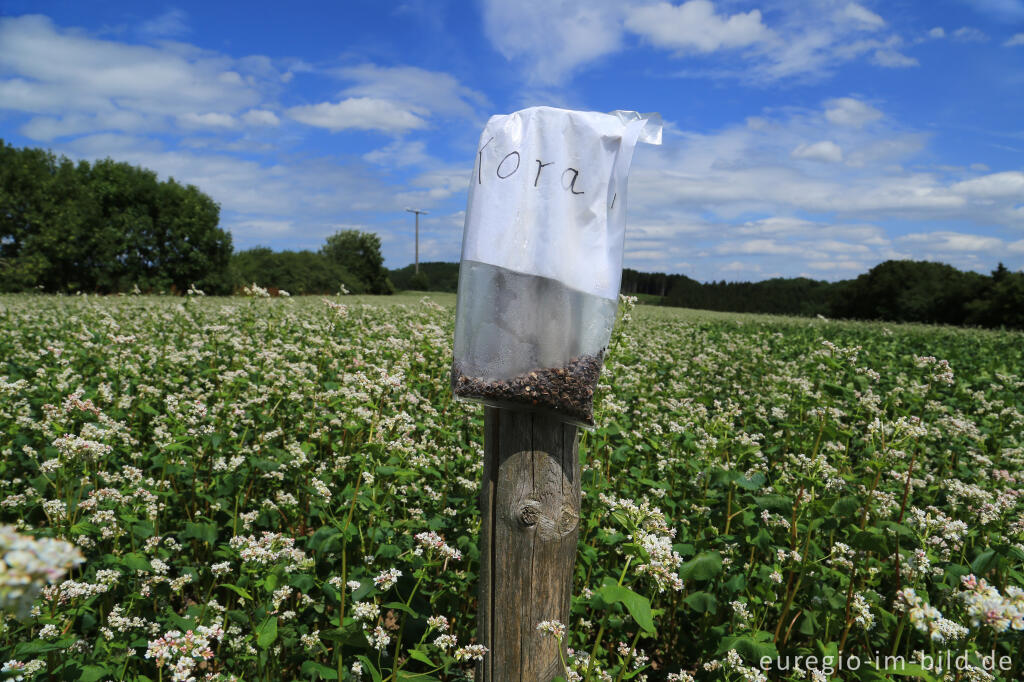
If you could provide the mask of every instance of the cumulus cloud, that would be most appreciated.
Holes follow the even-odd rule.
[[[157,47],[127,44],[93,38],[79,32],[58,28],[44,15],[0,18],[0,108],[48,116],[27,124],[24,133],[45,140],[64,135],[116,129],[131,132],[144,125],[155,131],[168,127],[176,118],[197,124],[210,112],[228,117],[263,100],[260,84],[279,75],[266,58],[250,57],[235,60],[180,43],[162,43]]]
[[[845,6],[841,12],[841,16],[864,28],[875,29],[885,27],[885,20],[880,16],[858,4],[854,3],[850,3]]]
[[[772,34],[762,22],[761,12],[757,9],[727,16],[717,14],[714,5],[708,0],[690,0],[678,6],[665,2],[635,8],[626,18],[625,25],[631,31],[644,37],[656,46],[682,51],[712,52],[716,50],[743,47],[767,40]]]
[[[984,13],[993,15],[1001,19],[1019,20],[1024,18],[1024,0],[962,0],[971,5],[976,9]]]
[[[521,0],[515,3],[504,0],[484,0],[482,8],[485,34],[497,51],[509,60],[521,63],[530,82],[541,85],[559,84],[581,66],[619,50],[622,44],[623,3],[615,0],[590,0],[585,3],[553,2],[549,0]]]
[[[954,31],[952,35],[953,39],[962,42],[984,42],[988,40],[988,36],[982,31],[974,27],[964,26]]]
[[[954,249],[978,255],[973,267],[998,257],[998,250],[968,251],[1002,244],[995,230],[1024,227],[1024,174],[1018,171],[982,172],[929,166],[926,155],[929,134],[907,129],[856,97],[829,99],[818,109],[773,110],[712,132],[676,130],[662,146],[635,160],[630,180],[630,248],[638,252],[637,263],[649,269],[668,269],[689,254],[704,253],[687,275],[707,279],[720,278],[723,266],[736,259],[790,275],[806,272],[828,279],[844,277],[891,258],[941,258],[965,266]],[[979,232],[975,241],[953,235],[932,235],[932,240],[899,240],[882,226],[893,220],[906,224],[960,223],[974,226],[955,233]],[[685,244],[686,254],[668,253],[666,245]],[[666,251],[660,259],[653,257],[660,248]]]
[[[928,31],[928,37],[935,39],[939,39],[945,37],[945,30],[941,27],[934,27]]]
[[[582,3],[529,0],[512,4],[503,0],[482,0],[485,35],[500,54],[522,66],[529,86],[542,88],[561,85],[575,72],[628,46],[627,35],[635,36],[648,45],[673,52],[677,58],[696,61],[697,67],[684,66],[679,75],[734,79],[759,84],[794,78],[814,79],[824,77],[842,63],[868,56],[878,66],[901,67],[916,65],[914,58],[900,52],[902,37],[890,30],[884,18],[862,4],[840,0],[821,0],[815,3],[773,3],[767,16],[758,8],[737,12],[730,3],[707,0],[592,0]],[[716,54],[715,63],[702,62],[700,58]]]
[[[274,127],[279,125],[280,121],[277,115],[268,110],[252,109],[243,114],[241,118],[246,125],[255,126],[269,126]]]
[[[422,110],[415,111],[389,100],[366,97],[347,98],[337,103],[326,102],[289,108],[286,113],[293,119],[311,126],[325,128],[334,132],[347,129],[364,130],[374,130],[387,133],[401,133],[427,127],[427,123],[422,116],[428,113]]]
[[[994,173],[955,183],[952,187],[953,191],[964,195],[987,199],[996,199],[1003,198],[1024,201],[1024,172],[1016,171],[1008,171],[1004,172]]]
[[[916,58],[910,57],[891,49],[882,49],[874,51],[873,60],[877,65],[889,68],[901,68],[918,66],[919,62]]]
[[[884,117],[882,112],[874,107],[860,100],[849,97],[827,100],[825,116],[830,122],[838,125],[859,128]]]
[[[172,8],[160,15],[143,23],[138,30],[143,34],[154,37],[178,37],[189,33],[190,29],[187,22],[187,14],[180,9]]]
[[[834,141],[827,140],[809,144],[800,144],[790,153],[793,158],[813,160],[832,163],[840,163],[843,159],[842,149]]]
[[[1003,43],[1003,46],[1010,47],[1015,46],[1019,46],[1024,45],[1024,33],[1017,33]]]
[[[436,115],[472,119],[480,108],[489,106],[488,98],[481,93],[463,85],[449,73],[433,71],[410,66],[384,67],[369,63],[344,67],[331,71],[335,75],[352,83],[343,90],[342,94],[351,97],[390,101],[403,104],[415,111],[424,110]]]
[[[213,112],[198,114],[190,112],[178,116],[178,123],[184,127],[193,128],[231,129],[237,127],[237,122],[235,118],[228,114]]]
[[[902,236],[897,241],[902,244],[919,246],[932,251],[955,253],[970,252],[995,252],[1001,250],[1005,244],[1000,238],[949,231],[935,231],[924,233],[914,233]]]

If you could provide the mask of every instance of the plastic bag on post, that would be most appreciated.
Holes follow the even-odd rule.
[[[625,231],[627,176],[636,143],[661,144],[661,117],[618,111],[609,114],[536,107],[490,118],[481,136],[469,190],[458,290],[452,383],[454,396],[495,406],[542,411],[582,426],[593,427],[593,397],[617,313]]]

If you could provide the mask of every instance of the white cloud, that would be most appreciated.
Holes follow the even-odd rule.
[[[150,153],[162,151],[163,145],[159,140],[131,135],[123,135],[115,133],[98,133],[91,135],[80,137],[74,140],[75,151],[80,155],[90,159],[107,157],[122,158],[124,154],[144,152]]]
[[[735,260],[717,268],[721,272],[760,272],[761,268],[758,264],[748,263],[736,260]]]
[[[756,9],[746,13],[737,13],[727,17],[716,14],[714,5],[708,0],[690,0],[678,6],[663,2],[653,5],[637,7],[627,16],[625,24],[628,29],[646,38],[655,46],[683,51],[712,52],[716,50],[745,47],[768,39],[772,34],[763,23],[760,11]]]
[[[679,3],[663,0],[590,0],[585,3],[544,0],[525,0],[513,4],[504,0],[482,0],[485,34],[498,52],[521,65],[530,87],[560,86],[577,70],[623,49],[625,32],[635,34],[654,47],[669,50],[690,63],[675,75],[734,79],[760,86],[783,79],[813,80],[827,76],[837,65],[869,56],[875,64],[889,68],[915,65],[915,59],[899,52],[904,40],[896,33],[883,34],[887,27],[884,18],[860,4],[841,0],[823,0],[813,3],[771,3],[764,9],[734,10],[735,1],[689,0]],[[701,58],[711,54],[717,55],[713,63]]]
[[[843,155],[842,150],[834,141],[826,140],[810,144],[801,144],[791,152],[791,157],[800,159],[804,159],[820,161],[832,163],[840,163],[843,159]]]
[[[861,27],[871,29],[881,28],[885,26],[885,21],[880,16],[858,4],[851,3],[846,5],[842,12],[843,17],[852,21]]]
[[[156,37],[176,37],[184,35],[190,32],[187,20],[187,14],[179,9],[170,9],[157,17],[143,23],[140,27],[140,32],[146,35]]]
[[[952,186],[952,190],[958,193],[974,197],[989,199],[1008,198],[1024,201],[1024,172],[1014,171],[1009,171],[985,175],[980,177],[956,183]]]
[[[920,246],[927,249],[940,252],[997,252],[1005,246],[1002,239],[980,235],[960,233],[951,231],[935,231],[933,232],[908,234],[897,239],[902,244]]]
[[[771,239],[756,239],[741,241],[729,241],[718,244],[712,251],[717,254],[777,255],[791,255],[801,253],[801,249],[794,245],[783,245]]]
[[[273,127],[278,126],[280,122],[278,116],[271,111],[258,109],[251,109],[243,114],[241,118],[246,125],[255,126],[269,126]]]
[[[213,112],[198,114],[190,112],[178,116],[178,121],[181,126],[188,128],[231,129],[237,127],[237,122],[235,118],[228,114]]]
[[[363,155],[363,159],[374,164],[398,168],[425,164],[431,161],[431,157],[427,154],[425,142],[421,140],[410,141],[400,140],[395,140],[384,147],[374,150]]]
[[[254,243],[264,238],[271,238],[285,236],[293,232],[295,227],[294,222],[290,220],[250,219],[235,221],[232,225],[231,230],[234,237],[249,243]]]
[[[555,2],[548,0],[520,0],[514,3],[503,0],[483,0],[483,21],[485,34],[492,44],[506,59],[523,63],[528,80],[534,84],[547,85],[559,84],[580,67],[620,49],[622,38],[623,3],[616,0],[589,0],[585,3]]]
[[[919,62],[916,58],[910,57],[891,49],[882,49],[874,51],[873,60],[877,65],[889,68],[903,68],[907,67],[918,66]]]
[[[1013,36],[1004,42],[1003,45],[1007,47],[1024,45],[1024,33],[1018,33]]]
[[[318,104],[292,107],[285,112],[292,118],[308,125],[325,128],[335,132],[346,129],[367,130],[375,130],[387,133],[401,133],[414,129],[427,128],[427,122],[420,116],[428,113],[422,110],[415,111],[389,100],[365,97],[347,98],[337,103],[323,102]]]
[[[839,260],[819,260],[807,262],[807,266],[814,270],[825,271],[825,272],[838,270],[851,272],[855,274],[870,269],[870,265],[862,261],[858,261],[845,259]]]
[[[881,111],[862,101],[849,97],[845,97],[825,101],[826,108],[825,117],[831,122],[838,125],[859,128],[867,124],[881,119],[883,115]]]
[[[0,19],[0,108],[46,115],[52,118],[29,123],[28,130],[39,139],[51,139],[56,136],[112,129],[138,132],[140,123],[154,130],[166,129],[177,116],[202,115],[213,112],[229,116],[260,103],[266,82],[277,81],[280,75],[266,57],[229,58],[181,43],[164,42],[155,47],[97,39],[75,30],[58,28],[45,16],[29,15]]]
[[[928,37],[935,39],[939,39],[945,37],[945,30],[941,27],[934,27],[928,31]]]
[[[954,31],[952,35],[953,39],[962,42],[983,42],[989,39],[987,35],[982,31],[974,27],[965,26]]]
[[[57,138],[102,131],[139,132],[159,129],[163,126],[162,117],[141,114],[133,111],[113,110],[94,114],[82,114],[72,113],[59,117],[41,116],[32,118],[19,129],[22,134],[34,140],[50,141]]]
[[[478,109],[489,106],[489,101],[485,95],[463,85],[451,74],[409,66],[383,67],[368,63],[334,70],[334,74],[348,81],[355,82],[343,91],[342,96],[387,100],[404,104],[413,111],[426,110],[436,115],[473,119]]]
[[[1015,20],[1024,19],[1024,0],[963,0],[982,12],[993,15],[1001,19],[1006,19]]]

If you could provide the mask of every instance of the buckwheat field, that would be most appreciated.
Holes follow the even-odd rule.
[[[0,296],[0,520],[3,524],[1,678],[19,680],[469,680],[484,649],[475,642],[478,492],[482,461],[482,407],[452,401],[450,385],[453,297],[206,298]],[[565,680],[881,680],[896,673],[925,680],[1020,680],[1024,667],[1024,334],[949,328],[732,315],[640,307],[624,300],[595,401],[597,429],[582,435],[583,505],[571,621],[536,623],[566,645]]]

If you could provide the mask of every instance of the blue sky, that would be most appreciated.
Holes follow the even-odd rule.
[[[124,160],[199,186],[221,204],[221,222],[239,248],[314,249],[338,229],[357,228],[379,233],[388,267],[402,267],[413,260],[411,205],[430,212],[421,218],[420,260],[458,260],[467,190],[480,131],[489,116],[540,104],[598,111],[660,111],[666,125],[662,147],[639,146],[631,173],[625,265],[639,270],[681,272],[704,281],[803,276],[832,280],[852,277],[890,258],[930,259],[987,273],[1001,261],[1014,270],[1024,268],[1024,0],[937,0],[917,2],[659,0],[344,2],[155,3],[0,0],[0,138],[18,146],[45,147],[74,158]]]

